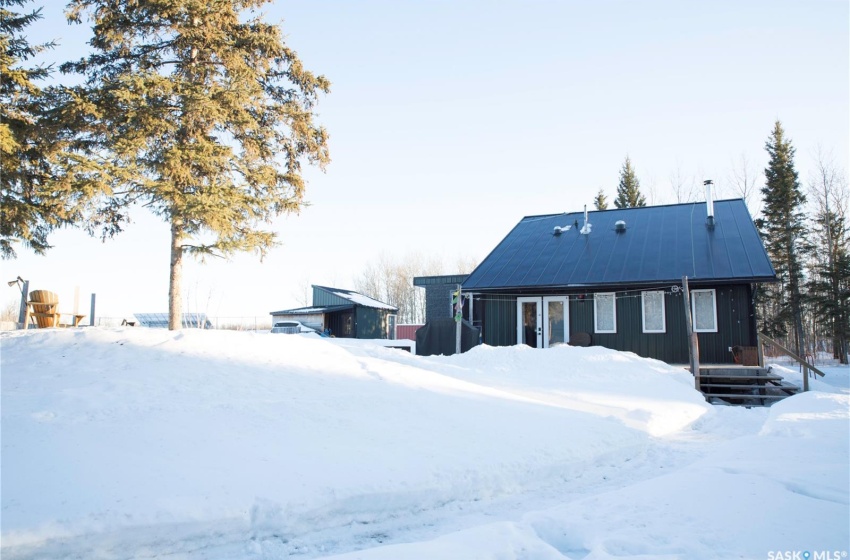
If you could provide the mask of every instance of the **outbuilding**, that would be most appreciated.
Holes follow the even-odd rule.
[[[344,289],[312,285],[312,306],[271,312],[273,322],[287,320],[295,320],[320,332],[326,332],[336,337],[368,339],[387,339],[394,330],[398,309],[393,306],[353,291]]]

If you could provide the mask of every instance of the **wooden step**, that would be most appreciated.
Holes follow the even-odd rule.
[[[768,399],[777,400],[784,399],[791,395],[760,395],[740,394],[718,393],[703,393],[706,397],[711,398],[711,397],[718,398],[727,399],[750,400]]]
[[[784,379],[780,376],[775,375],[755,376],[738,376],[716,375],[709,376],[701,375],[700,380],[712,379],[727,380],[739,380],[743,383],[744,382],[776,381],[780,381]]]
[[[775,389],[779,390],[785,387],[771,383],[767,384],[734,384],[712,383],[701,383],[700,386],[703,387],[722,387],[727,388],[750,389]]]
[[[699,377],[699,388],[708,401],[712,401],[716,404],[726,404],[736,406],[767,406],[790,396],[799,391],[798,387],[785,381],[782,376],[772,373],[770,369],[758,367],[727,367],[723,366],[715,367],[708,366],[700,368]]]

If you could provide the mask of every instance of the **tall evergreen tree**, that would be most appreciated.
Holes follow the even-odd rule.
[[[41,255],[49,248],[48,235],[55,228],[75,221],[79,217],[74,210],[76,195],[53,184],[56,174],[54,166],[57,155],[61,150],[58,131],[50,124],[47,115],[51,107],[49,97],[36,83],[48,76],[50,69],[42,66],[27,66],[28,61],[53,44],[30,45],[23,33],[27,27],[42,17],[39,10],[23,13],[13,11],[9,8],[22,7],[30,0],[0,0],[0,256],[13,259],[16,255],[15,246],[19,242]]]
[[[107,225],[120,221],[131,204],[142,203],[170,225],[169,329],[180,329],[182,264],[184,255],[228,255],[238,251],[256,251],[262,256],[277,240],[267,225],[276,215],[300,211],[305,187],[301,166],[306,162],[323,167],[329,160],[326,131],[315,123],[313,111],[319,94],[329,92],[329,81],[306,70],[294,51],[285,44],[281,29],[249,14],[270,0],[159,0],[155,2],[117,2],[110,0],[71,0],[67,14],[69,21],[80,23],[85,16],[93,21],[92,56],[62,66],[62,71],[84,74],[86,84],[69,92],[75,101],[73,112],[87,115],[85,137],[89,143],[87,164],[105,189],[113,189],[104,209]]]
[[[765,173],[765,184],[761,191],[763,198],[762,218],[757,221],[767,250],[780,281],[777,285],[767,285],[765,305],[768,315],[763,317],[763,329],[768,335],[781,336],[792,333],[793,343],[798,355],[802,355],[803,345],[802,315],[803,281],[803,253],[807,233],[803,211],[806,198],[801,188],[793,160],[795,152],[780,123],[776,121],[774,129],[765,145],[770,158]]]
[[[607,196],[604,194],[603,189],[600,188],[594,200],[594,205],[597,210],[604,210],[608,209],[608,205]]]
[[[618,208],[624,208],[641,207],[646,206],[646,200],[640,191],[640,185],[629,157],[627,156],[620,172],[619,184],[617,190],[617,195],[614,201],[614,205]]]

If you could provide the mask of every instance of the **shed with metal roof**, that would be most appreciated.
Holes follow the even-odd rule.
[[[351,290],[313,285],[312,290],[313,305],[306,307],[270,312],[274,321],[290,319],[298,321],[321,332],[328,332],[336,337],[370,339],[386,339],[394,329],[394,323],[398,310],[393,306]]]

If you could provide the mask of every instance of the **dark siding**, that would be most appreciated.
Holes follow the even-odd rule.
[[[515,298],[506,297],[490,298],[479,305],[484,305],[483,322],[483,343],[494,346],[508,346],[516,344],[516,327],[517,315]]]
[[[574,294],[570,296],[570,333],[583,332],[590,334],[592,344],[619,350],[633,352],[641,356],[658,359],[669,363],[684,364],[688,362],[687,332],[684,309],[684,299],[681,292],[672,293],[668,288],[665,294],[666,333],[643,333],[642,322],[642,303],[640,291],[617,292],[617,333],[594,333],[593,298],[591,294],[584,297]],[[751,324],[750,289],[748,285],[716,287],[716,298],[719,333],[698,333],[700,348],[700,360],[704,363],[732,363],[732,356],[729,348],[736,345],[754,346]],[[483,339],[485,344],[503,346],[516,344],[516,299],[511,297],[482,295],[485,301],[476,301],[476,306],[483,306]]]
[[[749,290],[748,285],[716,288],[718,320],[718,333],[698,333],[700,349],[700,361],[706,363],[732,363],[732,356],[729,348],[736,345],[749,346],[755,346],[756,342],[751,338],[750,319]]]
[[[439,319],[452,318],[451,304],[452,292],[456,291],[457,284],[452,285],[448,284],[433,284],[425,286],[426,294],[426,322]]]
[[[326,316],[326,327],[331,329],[333,336],[341,338],[352,338],[355,336],[354,323],[354,310],[347,310],[345,311],[329,313]]]
[[[593,298],[589,296],[579,303],[577,313],[583,330],[591,335],[592,344],[623,351],[629,351],[644,357],[654,358],[670,363],[688,363],[687,338],[685,327],[683,300],[681,294],[665,293],[665,311],[666,333],[643,333],[642,316],[642,300],[640,291],[634,292],[617,292],[616,315],[617,333],[594,333],[594,311]]]
[[[324,306],[345,305],[349,305],[353,302],[349,300],[335,295],[319,287],[313,286],[312,305],[316,307]]]
[[[371,308],[356,306],[355,311],[356,339],[386,339],[386,327],[385,323],[387,311]]]

